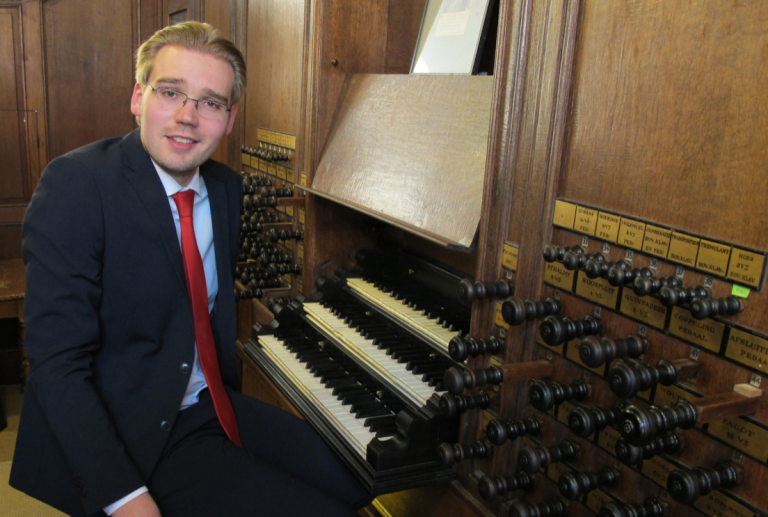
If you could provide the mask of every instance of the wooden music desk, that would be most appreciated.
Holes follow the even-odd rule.
[[[23,317],[24,299],[26,284],[24,265],[22,259],[10,259],[8,260],[0,260],[0,318],[16,318],[20,323],[19,341],[18,345],[21,359],[21,371],[22,389],[25,385],[29,371],[29,364],[24,345],[24,338],[25,330]]]

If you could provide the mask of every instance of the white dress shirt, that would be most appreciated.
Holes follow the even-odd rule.
[[[181,248],[181,234],[179,212],[175,202],[171,196],[180,191],[191,190],[195,192],[193,211],[193,221],[195,236],[204,267],[208,297],[208,311],[212,311],[218,291],[218,281],[217,277],[211,213],[207,189],[204,181],[197,170],[187,187],[181,187],[175,179],[159,167],[153,160],[153,164],[164,187],[173,216],[178,239]],[[194,363],[188,386],[179,409],[183,410],[198,402],[200,390],[208,387],[198,358],[197,347],[194,346]],[[136,497],[149,490],[144,486],[105,508],[105,513],[110,516],[118,509]]]

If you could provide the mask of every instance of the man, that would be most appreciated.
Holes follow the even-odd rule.
[[[23,246],[27,277],[26,342],[31,364],[10,485],[71,515],[158,516],[352,515],[371,498],[304,421],[239,394],[234,358],[235,308],[232,286],[237,254],[241,184],[236,172],[209,159],[223,136],[231,132],[245,81],[245,64],[238,50],[208,25],[191,22],[160,30],[139,48],[131,109],[141,127],[123,138],[96,142],[52,162],[43,175],[26,214],[23,227]]]

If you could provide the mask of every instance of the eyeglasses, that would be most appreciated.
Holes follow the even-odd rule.
[[[176,111],[185,106],[188,100],[194,101],[198,113],[201,117],[212,120],[223,120],[231,110],[224,103],[209,99],[194,99],[183,93],[171,88],[164,87],[154,88],[150,85],[147,86],[155,93],[163,106],[170,111]]]

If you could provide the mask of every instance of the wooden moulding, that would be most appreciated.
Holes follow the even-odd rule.
[[[491,109],[493,77],[446,75],[349,75],[346,80],[324,151],[308,191],[385,221],[447,247],[469,249],[472,245],[480,219]]]
[[[552,377],[553,371],[553,365],[550,361],[542,360],[537,361],[530,361],[506,364],[501,367],[503,371],[504,381],[523,381],[527,380]]]
[[[293,223],[265,223],[262,225],[262,229],[264,232],[268,232],[273,229],[278,232],[282,230],[287,231],[293,231]]]
[[[711,396],[691,400],[698,413],[697,423],[703,424],[720,420],[724,418],[740,416],[752,414],[761,409],[763,390],[757,388],[748,384],[736,384],[733,391]]]
[[[283,197],[279,198],[276,198],[277,206],[286,206],[303,207],[305,203],[305,198],[301,197]]]

